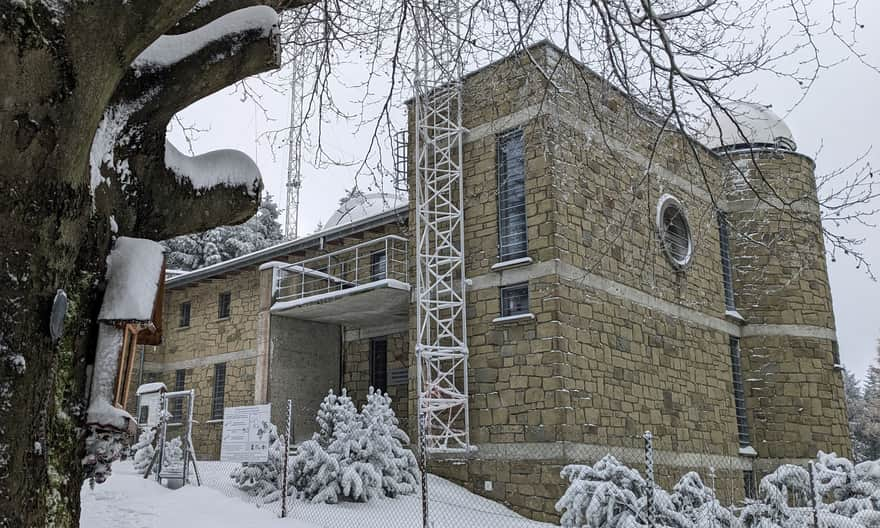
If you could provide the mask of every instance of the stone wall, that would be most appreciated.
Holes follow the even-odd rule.
[[[393,369],[409,369],[409,334],[405,332],[348,341],[344,346],[344,360],[343,385],[347,390],[355,404],[360,409],[366,402],[366,398],[370,385],[370,349],[372,340],[382,338],[387,339],[387,371],[389,375],[386,387],[386,391],[392,400],[392,407],[400,423],[402,429],[407,430],[409,426],[408,391],[408,383],[392,384],[390,374]]]

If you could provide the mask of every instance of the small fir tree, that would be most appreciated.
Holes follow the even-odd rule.
[[[277,428],[269,422],[263,422],[262,428],[269,437],[269,444],[268,461],[263,463],[252,463],[244,462],[230,474],[235,486],[252,496],[257,497],[262,504],[280,501],[283,492],[284,442],[277,432]],[[288,471],[288,483],[293,484],[292,472]],[[288,488],[288,495],[292,495],[294,488],[291,484]]]
[[[144,475],[154,455],[155,451],[153,444],[155,437],[155,429],[148,428],[143,430],[139,436],[138,442],[132,446],[133,456],[133,466],[136,472]]]

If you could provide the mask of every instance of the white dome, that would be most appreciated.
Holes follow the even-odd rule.
[[[739,146],[771,146],[792,151],[796,150],[796,143],[792,134],[785,122],[767,107],[756,104],[739,102],[726,107],[727,112],[717,109],[713,112],[718,123],[711,119],[706,132],[707,139],[706,143],[709,148],[714,149],[729,148]]]
[[[405,197],[387,193],[373,193],[356,195],[344,203],[336,210],[323,227],[325,229],[347,224],[356,221],[379,214],[383,212],[405,204],[407,200]]]

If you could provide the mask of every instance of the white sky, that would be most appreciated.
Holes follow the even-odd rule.
[[[789,113],[799,94],[790,84],[769,77],[756,87],[752,99],[772,105],[777,113],[784,116],[796,139],[799,151],[812,156],[823,146],[817,161],[817,173],[825,173],[850,163],[877,143],[880,117],[880,74],[852,59],[823,72],[807,98]],[[185,123],[209,129],[192,144],[195,153],[221,148],[237,148],[252,156],[262,171],[265,188],[284,207],[287,158],[287,148],[279,141],[274,151],[264,133],[287,127],[289,120],[289,96],[266,89],[257,89],[269,118],[230,88],[192,105],[179,115]],[[840,256],[829,266],[841,356],[847,368],[862,377],[875,356],[880,330],[880,283],[874,282],[847,257]],[[303,164],[304,179],[301,193],[300,234],[310,233],[333,213],[345,191],[354,185],[355,167],[324,166],[316,169],[306,159]],[[324,147],[343,160],[355,162],[363,156],[369,131],[354,132],[351,124],[339,119],[325,122]],[[859,35],[859,46],[872,64],[880,64],[880,2],[861,2],[859,15],[865,28]],[[877,228],[851,225],[841,229],[845,234],[868,238],[863,249],[880,275],[880,233]],[[825,39],[821,41],[829,62],[845,55],[842,49]],[[880,145],[867,156],[875,168],[880,166]],[[185,150],[179,131],[175,130],[171,137],[180,150]],[[362,191],[375,190],[366,177],[358,183]],[[356,96],[352,90],[338,90],[337,99]],[[396,97],[397,104],[411,95],[405,87]],[[307,148],[303,158],[314,157]],[[391,193],[391,185],[387,182],[384,190]],[[351,65],[355,77],[359,66]]]

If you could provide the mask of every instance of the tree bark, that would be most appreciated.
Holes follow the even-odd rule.
[[[240,54],[207,68],[195,58],[176,69],[158,73],[152,120],[143,119],[143,143],[131,143],[116,155],[131,157],[132,174],[105,166],[99,168],[109,183],[92,198],[89,158],[94,135],[109,105],[145,88],[146,80],[131,79],[131,64],[145,48],[187,16],[197,0],[98,0],[91,2],[49,2],[0,0],[0,195],[0,355],[0,527],[79,526],[85,412],[87,408],[87,373],[94,357],[97,312],[101,302],[105,262],[115,235],[110,228],[110,214],[120,218],[120,234],[156,238],[243,220],[256,210],[259,188],[242,198],[241,189],[225,188],[199,194],[164,166],[164,126],[182,102],[195,100],[241,78],[231,71],[237,67],[244,76],[273,68],[265,42],[247,41]],[[50,334],[49,323],[57,290],[64,290],[69,298],[62,337],[55,341]],[[209,210],[209,214],[192,218],[194,210]],[[121,184],[128,177],[132,184],[126,191]],[[137,197],[131,196],[134,189],[145,191]],[[215,52],[224,44],[213,42]]]

